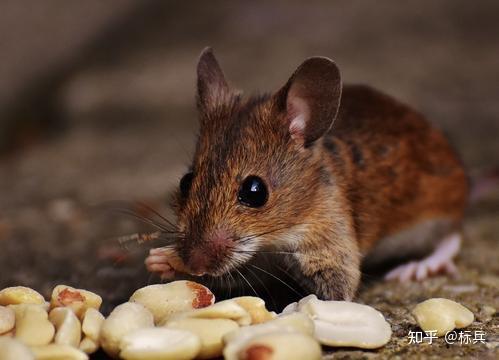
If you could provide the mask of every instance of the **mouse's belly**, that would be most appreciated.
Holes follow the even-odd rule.
[[[392,262],[395,263],[422,258],[432,252],[445,237],[447,235],[455,231],[458,224],[451,220],[444,218],[434,218],[421,221],[394,234],[386,236],[376,241],[370,249],[364,253],[362,265],[367,269],[374,269],[380,267],[390,266]]]

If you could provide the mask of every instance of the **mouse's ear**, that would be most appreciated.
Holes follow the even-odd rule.
[[[312,143],[323,135],[330,129],[339,109],[342,87],[339,69],[333,61],[324,57],[313,57],[304,61],[297,69],[288,81],[275,95],[275,100],[279,111],[286,114],[286,124],[292,137],[306,146]]]
[[[211,48],[207,47],[202,52],[199,59],[197,69],[197,103],[200,110],[205,112],[214,109],[216,106],[224,101],[230,93],[230,90],[223,73],[215,57]]]

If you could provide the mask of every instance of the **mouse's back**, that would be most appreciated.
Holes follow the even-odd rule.
[[[338,116],[333,127],[323,139],[323,147],[331,156],[331,168],[344,185],[352,208],[357,237],[362,250],[366,251],[378,240],[402,230],[424,219],[442,218],[458,224],[463,216],[467,198],[468,186],[466,175],[461,162],[456,153],[440,130],[431,125],[421,114],[392,98],[370,87],[359,85],[345,85],[343,91],[342,102]]]

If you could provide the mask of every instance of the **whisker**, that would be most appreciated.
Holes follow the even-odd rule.
[[[234,270],[239,274],[248,285],[258,298],[259,297],[260,297],[256,291],[244,275],[236,268]]]
[[[226,272],[224,275],[227,281],[226,282],[228,286],[229,290],[229,298],[231,298],[232,292],[232,283],[231,274],[230,272]]]
[[[153,213],[167,224],[175,228],[175,224],[174,224],[169,220],[158,212],[158,211],[154,209],[150,206],[142,202],[135,203],[148,211]]]
[[[253,264],[250,264],[250,266],[263,272],[277,280],[294,292],[296,294],[301,297],[305,296],[299,292],[287,283],[278,277],[271,273]]]
[[[206,286],[210,289],[214,288],[213,287],[213,283],[214,281],[213,277],[209,276],[207,279],[209,280],[209,285]]]
[[[277,306],[274,297],[273,297],[271,292],[268,289],[263,280],[260,279],[250,268],[246,267],[244,268],[250,272],[253,276],[262,286],[266,292],[270,297],[274,309],[277,309]]]
[[[282,251],[260,250],[233,250],[233,252],[242,253],[254,253],[271,254],[275,254],[294,255],[299,254],[301,253],[291,252]]]
[[[173,244],[169,244],[171,245],[167,245],[160,247],[154,249],[156,249],[167,250],[171,250],[175,249],[175,245]]]
[[[237,289],[237,283],[233,275],[231,271],[227,272],[227,275],[229,279],[229,299],[232,292],[232,285],[235,284]]]
[[[286,224],[282,224],[283,225],[261,233],[251,234],[241,237],[234,239],[236,240],[240,240],[244,242],[244,241],[251,240],[257,237],[266,235],[274,233],[281,230],[289,229],[296,226],[301,225],[301,226],[306,225],[310,225],[307,223],[302,223],[298,224],[294,224],[292,225]],[[280,225],[282,225],[281,224],[277,224]]]
[[[264,232],[253,234],[248,235],[235,239],[236,241],[240,241],[245,242],[253,239],[258,237],[274,233],[281,230],[288,229],[289,227],[288,225],[284,225],[284,226],[268,230]]]
[[[111,201],[103,204],[104,207],[110,210],[134,217],[139,220],[143,222],[151,225],[157,228],[166,232],[175,232],[175,226],[172,222],[162,215],[157,211],[148,205],[141,202],[112,201]],[[150,217],[145,216],[133,209],[138,207],[140,211],[141,209],[151,213],[158,217],[162,222],[156,220]]]
[[[162,224],[154,220],[136,213],[131,210],[127,209],[115,209],[115,211],[135,218],[158,229],[165,232],[174,232],[173,230],[166,227]]]
[[[218,281],[219,285],[218,284],[219,288],[219,289],[223,290],[223,288],[222,277],[219,276],[217,277]]]
[[[233,250],[233,252],[238,253],[244,253],[263,254],[267,254],[286,255],[303,256],[312,259],[321,259],[321,257],[303,253],[297,252],[277,251],[254,250],[253,250]]]
[[[303,289],[301,284],[300,286],[300,281],[298,280],[289,273],[289,268],[286,269],[277,264],[274,263],[273,266],[275,266],[276,269],[286,276],[298,286],[299,286],[302,291]]]
[[[231,270],[230,275],[233,281],[234,287],[235,293],[236,291],[236,296],[241,296],[241,283],[242,283],[239,277],[235,276],[236,274],[232,271]]]

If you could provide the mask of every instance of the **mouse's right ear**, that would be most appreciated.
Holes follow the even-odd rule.
[[[202,52],[199,59],[197,69],[197,101],[198,109],[202,112],[209,112],[225,101],[230,94],[230,89],[226,81],[223,73],[215,57],[211,48],[207,47]]]
[[[313,57],[304,61],[296,70],[285,85],[274,96],[278,111],[284,115],[285,123],[292,138],[305,147],[310,145],[330,129],[339,110],[342,87],[339,69],[333,61],[324,57]]]

